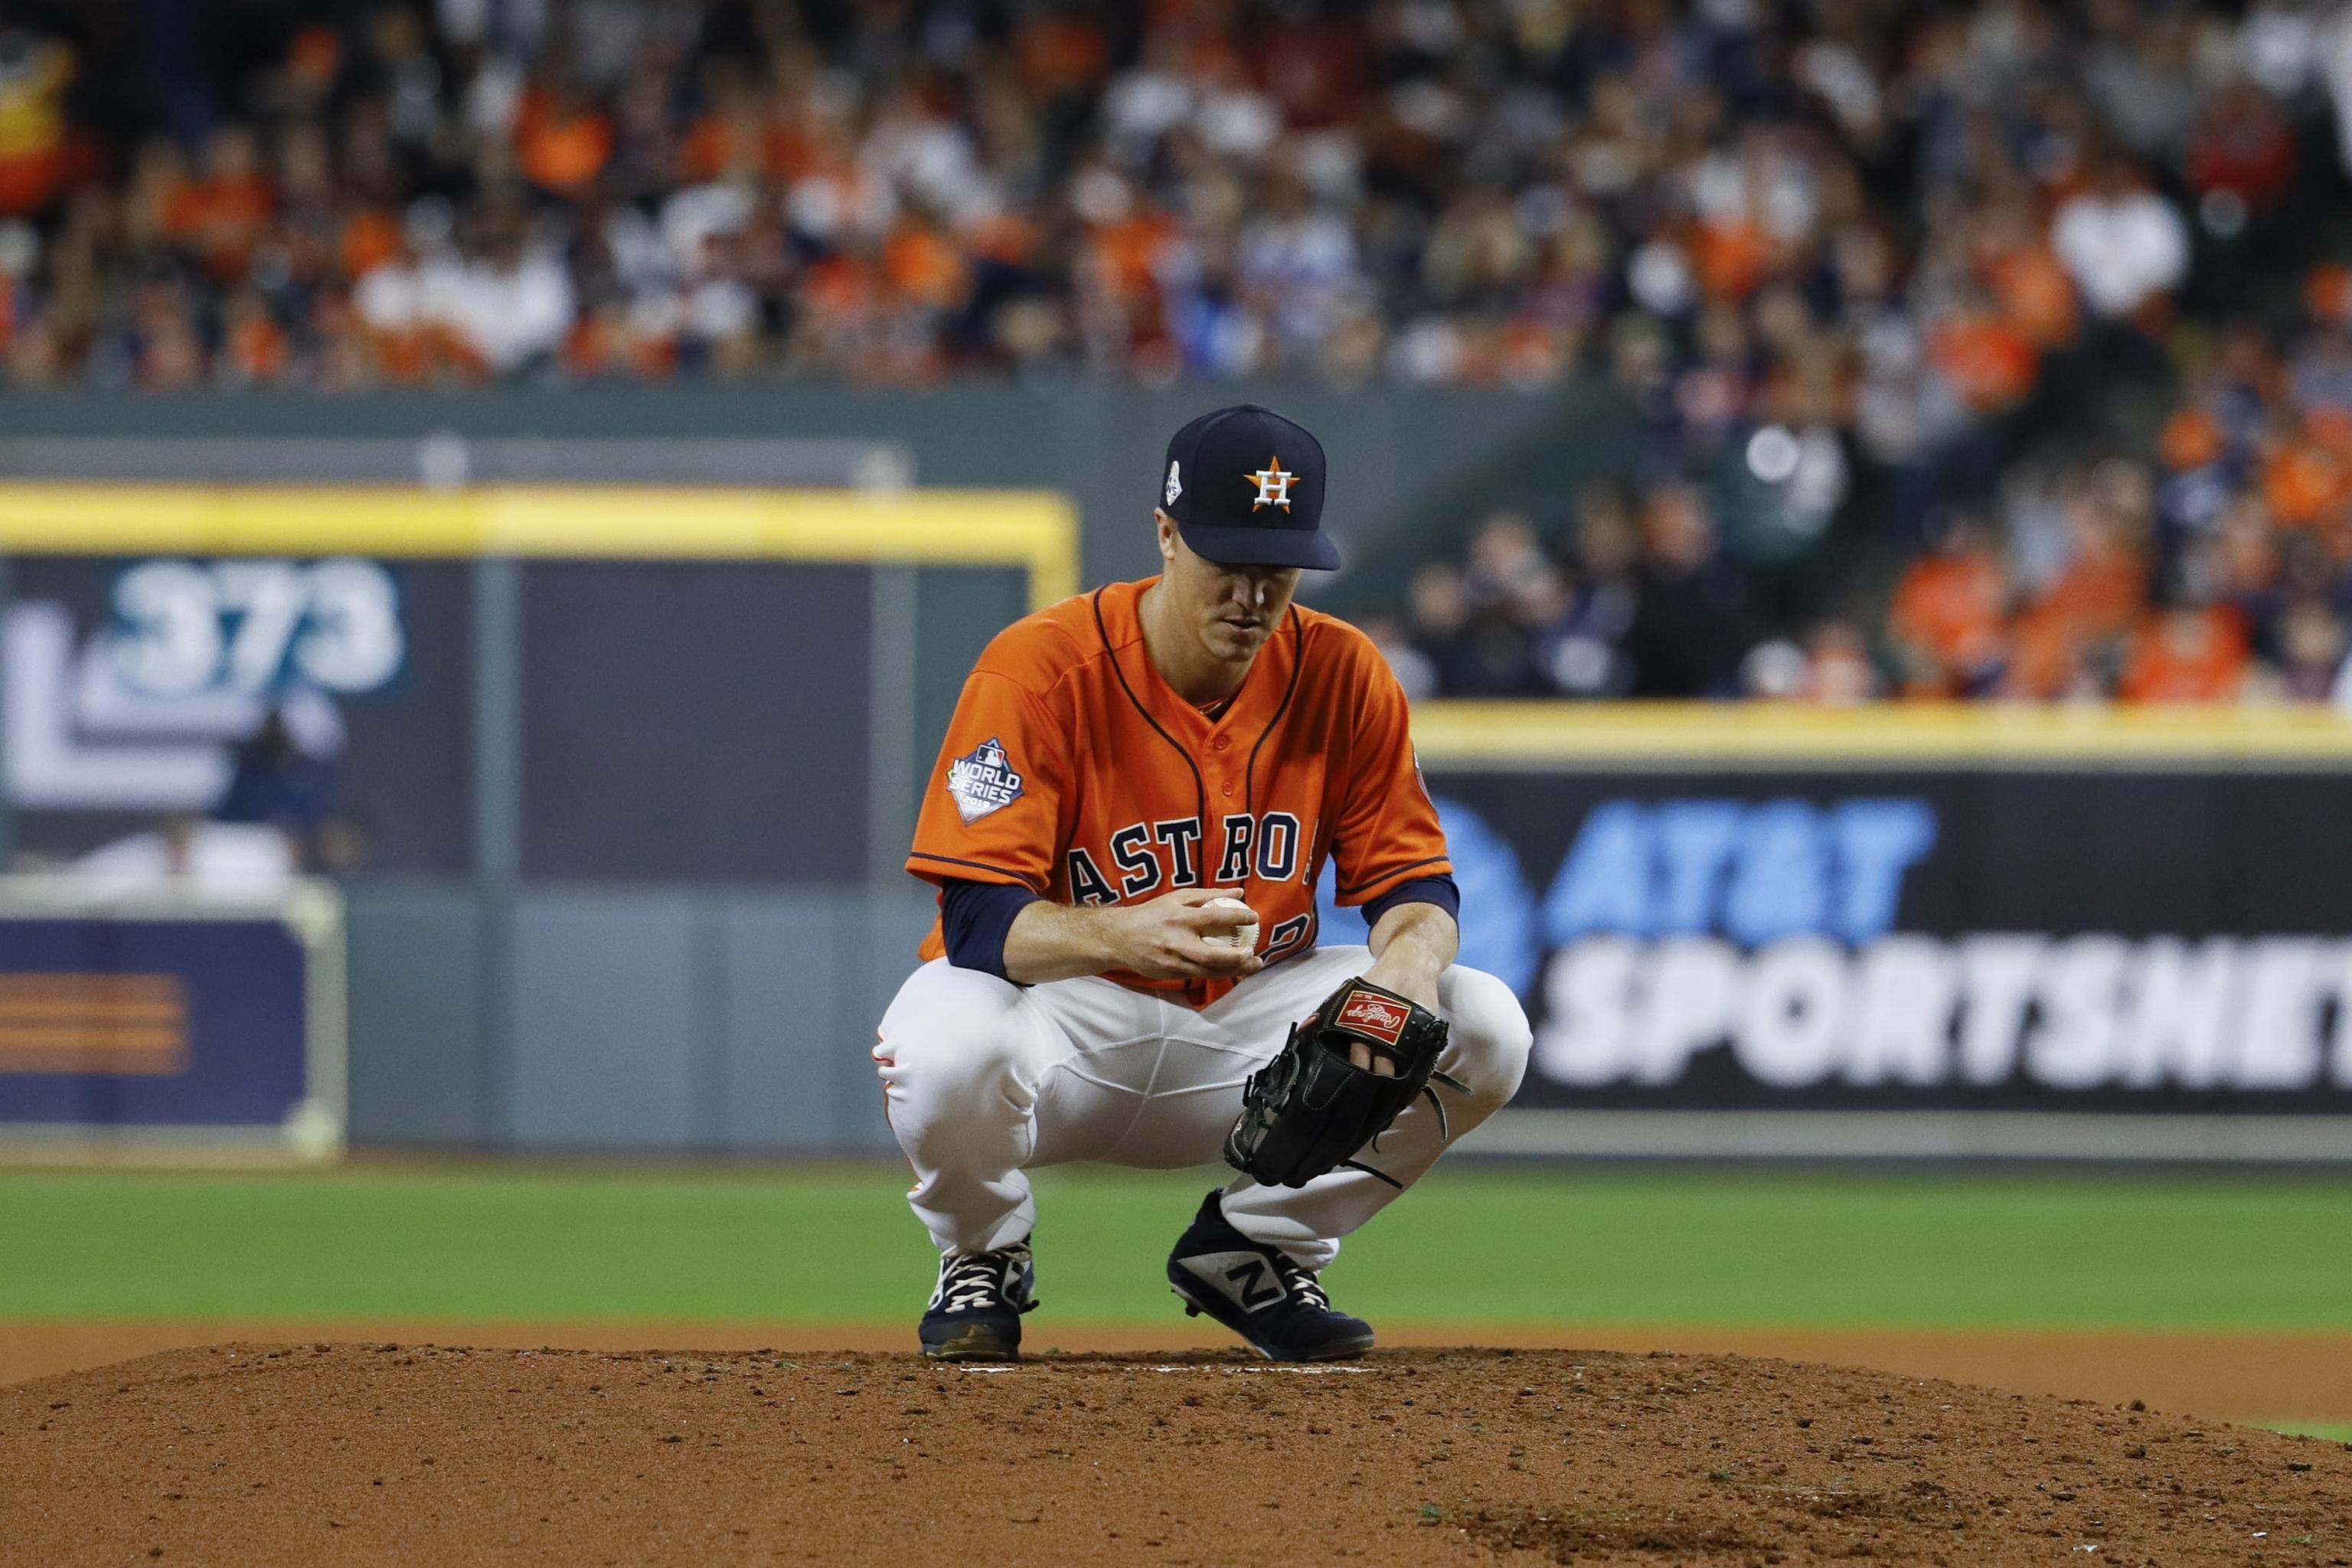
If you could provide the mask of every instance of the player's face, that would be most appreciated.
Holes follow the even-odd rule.
[[[1276,627],[1293,599],[1300,573],[1296,567],[1228,566],[1207,561],[1189,549],[1162,513],[1160,537],[1165,566],[1162,582],[1184,624],[1193,628],[1207,652],[1223,662],[1244,663],[1253,658]]]

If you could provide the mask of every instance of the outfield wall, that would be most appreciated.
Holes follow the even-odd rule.
[[[1417,715],[1428,782],[1448,826],[1464,894],[1465,959],[1506,977],[1526,1000],[1537,1031],[1533,1067],[1517,1105],[1479,1136],[1487,1152],[1533,1155],[2073,1159],[2332,1163],[2352,1159],[2352,834],[2341,827],[2343,731],[2285,715],[2217,715],[2168,724],[2161,749],[2129,714],[1991,734],[2016,716],[1952,714],[1931,748],[1901,738],[1919,714],[1847,715],[1843,735],[1738,759],[1671,753],[1667,742],[1717,747],[1728,716],[1657,715],[1648,757],[1602,756],[1606,721],[1586,710],[1516,710],[1496,745],[1527,749],[1533,731],[1554,725],[1579,754],[1532,760],[1460,743],[1474,713],[1436,704]],[[755,886],[655,879],[360,878],[348,889],[350,1134],[356,1145],[782,1154],[888,1152],[866,1047],[932,912],[923,889],[892,880]],[[1326,902],[1323,941],[1360,940],[1360,916]]]
[[[1446,821],[1464,894],[1465,959],[1506,978],[1526,1001],[1537,1034],[1531,1071],[1516,1107],[1480,1138],[1490,1152],[1620,1157],[1993,1158],[2328,1163],[2352,1161],[2352,848],[2341,809],[2352,729],[2295,714],[1865,713],[1789,721],[1773,739],[1725,740],[1762,716],[1432,705],[1416,715],[1427,781]],[[483,992],[486,910],[463,886],[362,887],[353,893],[353,1131],[359,1141],[841,1152],[888,1150],[864,1051],[931,911],[915,886],[761,889],[547,881],[527,888],[511,911],[511,988]],[[1361,918],[1328,901],[1322,940],[1361,940]]]
[[[747,889],[709,886],[552,883],[524,888],[509,904],[457,880],[361,884],[351,892],[351,1136],[355,1145],[771,1154],[891,1152],[868,1050],[877,1019],[911,963],[933,906],[920,889],[812,886]]]
[[[588,399],[558,447],[485,432],[524,404],[466,405],[477,432],[457,445],[344,435],[341,419],[273,405],[276,435],[198,437],[226,404],[158,405],[156,442],[94,436],[0,446],[33,480],[0,481],[0,753],[6,761],[0,844],[55,866],[219,798],[239,740],[275,705],[310,725],[339,761],[338,805],[368,840],[367,869],[349,881],[350,1131],[358,1144],[820,1154],[888,1148],[864,1052],[930,911],[898,866],[937,735],[978,647],[1026,605],[1129,569],[1107,487],[1079,514],[1058,494],[911,489],[945,435],[895,445],[844,412],[794,404],[808,437],[763,441],[622,438],[618,407]],[[1428,705],[1415,736],[1463,868],[1466,956],[1517,986],[1538,1028],[1528,1089],[1481,1144],[1523,1153],[2352,1159],[2352,921],[2340,898],[2352,857],[2339,804],[2352,731],[2331,713]],[[1018,445],[1086,444],[1106,416],[1049,399]],[[1543,435],[1564,402],[1498,416],[1489,455]],[[1166,400],[1116,399],[1122,471]],[[974,427],[1014,443],[1019,405],[973,405]],[[1383,497],[1387,524],[1406,528],[1428,489]],[[1349,427],[1351,440],[1411,413],[1399,402]],[[414,401],[382,412],[415,425],[443,405]],[[1355,916],[1329,910],[1323,939],[1345,939]]]

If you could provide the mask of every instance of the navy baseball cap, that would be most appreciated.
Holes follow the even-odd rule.
[[[1223,566],[1255,565],[1333,570],[1340,563],[1336,546],[1318,528],[1324,498],[1326,458],[1318,440],[1304,427],[1264,406],[1244,405],[1219,409],[1190,421],[1171,438],[1161,476],[1160,506],[1176,522],[1181,538],[1197,555]]]

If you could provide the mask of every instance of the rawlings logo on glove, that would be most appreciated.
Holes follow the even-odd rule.
[[[1394,1046],[1412,1016],[1413,1006],[1408,1003],[1391,1002],[1367,989],[1359,989],[1333,1016],[1337,1026],[1353,1029]]]
[[[1297,1187],[1342,1164],[1381,1175],[1351,1159],[1423,1093],[1449,1036],[1446,1023],[1409,999],[1360,978],[1349,980],[1301,1024],[1294,1026],[1280,1054],[1251,1078],[1244,1088],[1244,1108],[1225,1142],[1226,1162],[1262,1183]],[[1368,1065],[1353,1059],[1360,1048]]]

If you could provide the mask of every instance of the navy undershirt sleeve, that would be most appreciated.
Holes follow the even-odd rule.
[[[1038,896],[1021,885],[987,883],[950,878],[942,880],[941,912],[942,935],[949,960],[953,965],[1005,977],[1003,948],[1013,919]]]
[[[1460,900],[1457,887],[1450,873],[1404,881],[1362,907],[1368,931],[1391,910],[1408,903],[1428,903],[1440,908],[1458,922]]]

